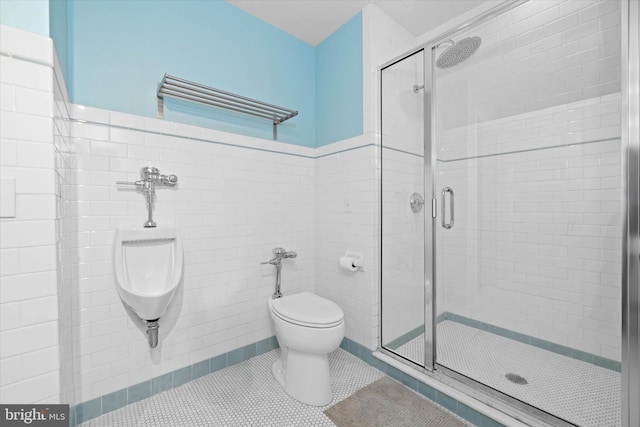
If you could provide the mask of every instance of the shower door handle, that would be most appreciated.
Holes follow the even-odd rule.
[[[441,224],[443,228],[447,229],[451,229],[454,224],[454,191],[449,187],[443,187],[441,194],[441,199],[442,213]],[[450,219],[447,223],[446,216],[446,196],[449,192],[449,203]]]

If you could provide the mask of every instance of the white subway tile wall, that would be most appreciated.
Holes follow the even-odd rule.
[[[345,151],[322,157],[323,152],[331,152],[333,146],[319,150],[320,157],[315,160],[316,181],[315,188],[315,201],[316,293],[338,303],[345,313],[346,337],[373,350],[378,346],[378,286],[379,264],[378,237],[378,207],[377,152],[372,133],[344,141],[341,148]],[[351,272],[339,267],[339,260],[349,250],[364,253],[363,271]],[[363,147],[358,149],[349,149],[349,147]]]
[[[15,177],[15,217],[0,218],[0,341],[0,400],[4,403],[59,403],[61,399],[59,364],[59,339],[57,255],[58,235],[56,231],[61,217],[56,204],[57,191],[55,165],[58,160],[53,123],[55,77],[53,69],[52,43],[50,39],[5,26],[0,26],[0,124],[0,177]],[[13,197],[4,193],[1,197]]]
[[[602,124],[602,116],[619,115],[619,93],[491,121],[442,133],[443,150],[438,162],[437,188],[452,187],[455,191],[455,227],[450,230],[437,229],[439,288],[444,297],[440,309],[614,360],[620,361],[621,253],[621,213],[620,128]],[[519,152],[524,146],[517,135],[536,130],[554,118],[560,125],[554,134],[525,139],[535,151]],[[582,123],[587,129],[577,127],[572,131],[567,129],[576,122],[575,117],[590,117]],[[514,139],[498,143],[493,134],[509,135]],[[579,141],[571,137],[572,132],[580,133]],[[597,130],[597,139],[589,135]]]
[[[572,2],[540,1],[527,3],[458,37],[477,35],[482,37],[482,46],[475,55],[453,69],[436,70],[436,118],[437,169],[436,188],[451,187],[455,190],[456,226],[450,230],[437,229],[439,293],[440,309],[614,360],[620,360],[621,177],[620,172],[620,29],[618,0]]]
[[[444,127],[450,129],[465,125],[538,110],[613,93],[620,92],[620,13],[618,0],[599,0],[561,1],[535,0],[519,6],[495,19],[456,36],[456,41],[468,36],[480,36],[482,40],[481,48],[462,65],[449,69],[437,70],[439,106]],[[439,54],[449,45],[445,44],[435,54]],[[468,102],[457,102],[463,98]]]
[[[252,343],[273,335],[266,302],[273,291],[275,282],[275,268],[259,263],[272,258],[271,250],[278,245],[298,252],[298,258],[284,262],[282,288],[285,293],[314,289],[314,185],[313,150],[299,148],[280,143],[267,143],[273,152],[263,150],[265,142],[168,122],[126,115],[73,105],[71,116],[85,121],[72,123],[72,140],[76,148],[76,180],[66,188],[73,200],[72,233],[68,250],[76,254],[71,266],[73,296],[79,318],[74,321],[74,348],[78,401],[83,402]],[[185,256],[184,279],[166,314],[160,320],[160,346],[150,354],[141,320],[124,308],[116,290],[112,264],[113,236],[117,227],[141,227],[146,218],[145,197],[130,186],[116,185],[116,181],[136,181],[142,166],[155,166],[164,174],[176,174],[180,180],[175,188],[157,187],[154,217],[159,226],[177,226],[184,240]]]

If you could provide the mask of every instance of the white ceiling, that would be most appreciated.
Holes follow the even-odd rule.
[[[227,2],[313,46],[317,45],[370,3],[374,4],[394,19],[416,37],[461,14],[481,4],[484,0],[226,0]]]

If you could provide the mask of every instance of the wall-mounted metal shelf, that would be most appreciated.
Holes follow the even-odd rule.
[[[224,91],[165,74],[162,79],[157,92],[158,103],[157,118],[164,118],[164,97],[167,96],[225,109],[269,120],[273,123],[273,139],[277,140],[277,125],[297,115],[298,111],[288,109]]]

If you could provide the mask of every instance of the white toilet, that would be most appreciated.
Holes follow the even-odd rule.
[[[344,336],[344,313],[338,305],[331,301],[308,292],[303,292],[269,300],[269,309],[275,325],[276,335],[282,351],[281,356],[273,365],[273,375],[290,396],[301,402],[315,406],[323,406],[329,404],[332,399],[328,358],[328,354],[338,348]]]
[[[173,297],[182,277],[183,265],[183,248],[181,236],[176,228],[138,228],[134,229],[117,229],[114,245],[114,266],[118,292],[122,300],[142,319],[148,321],[155,321],[163,315]]]

